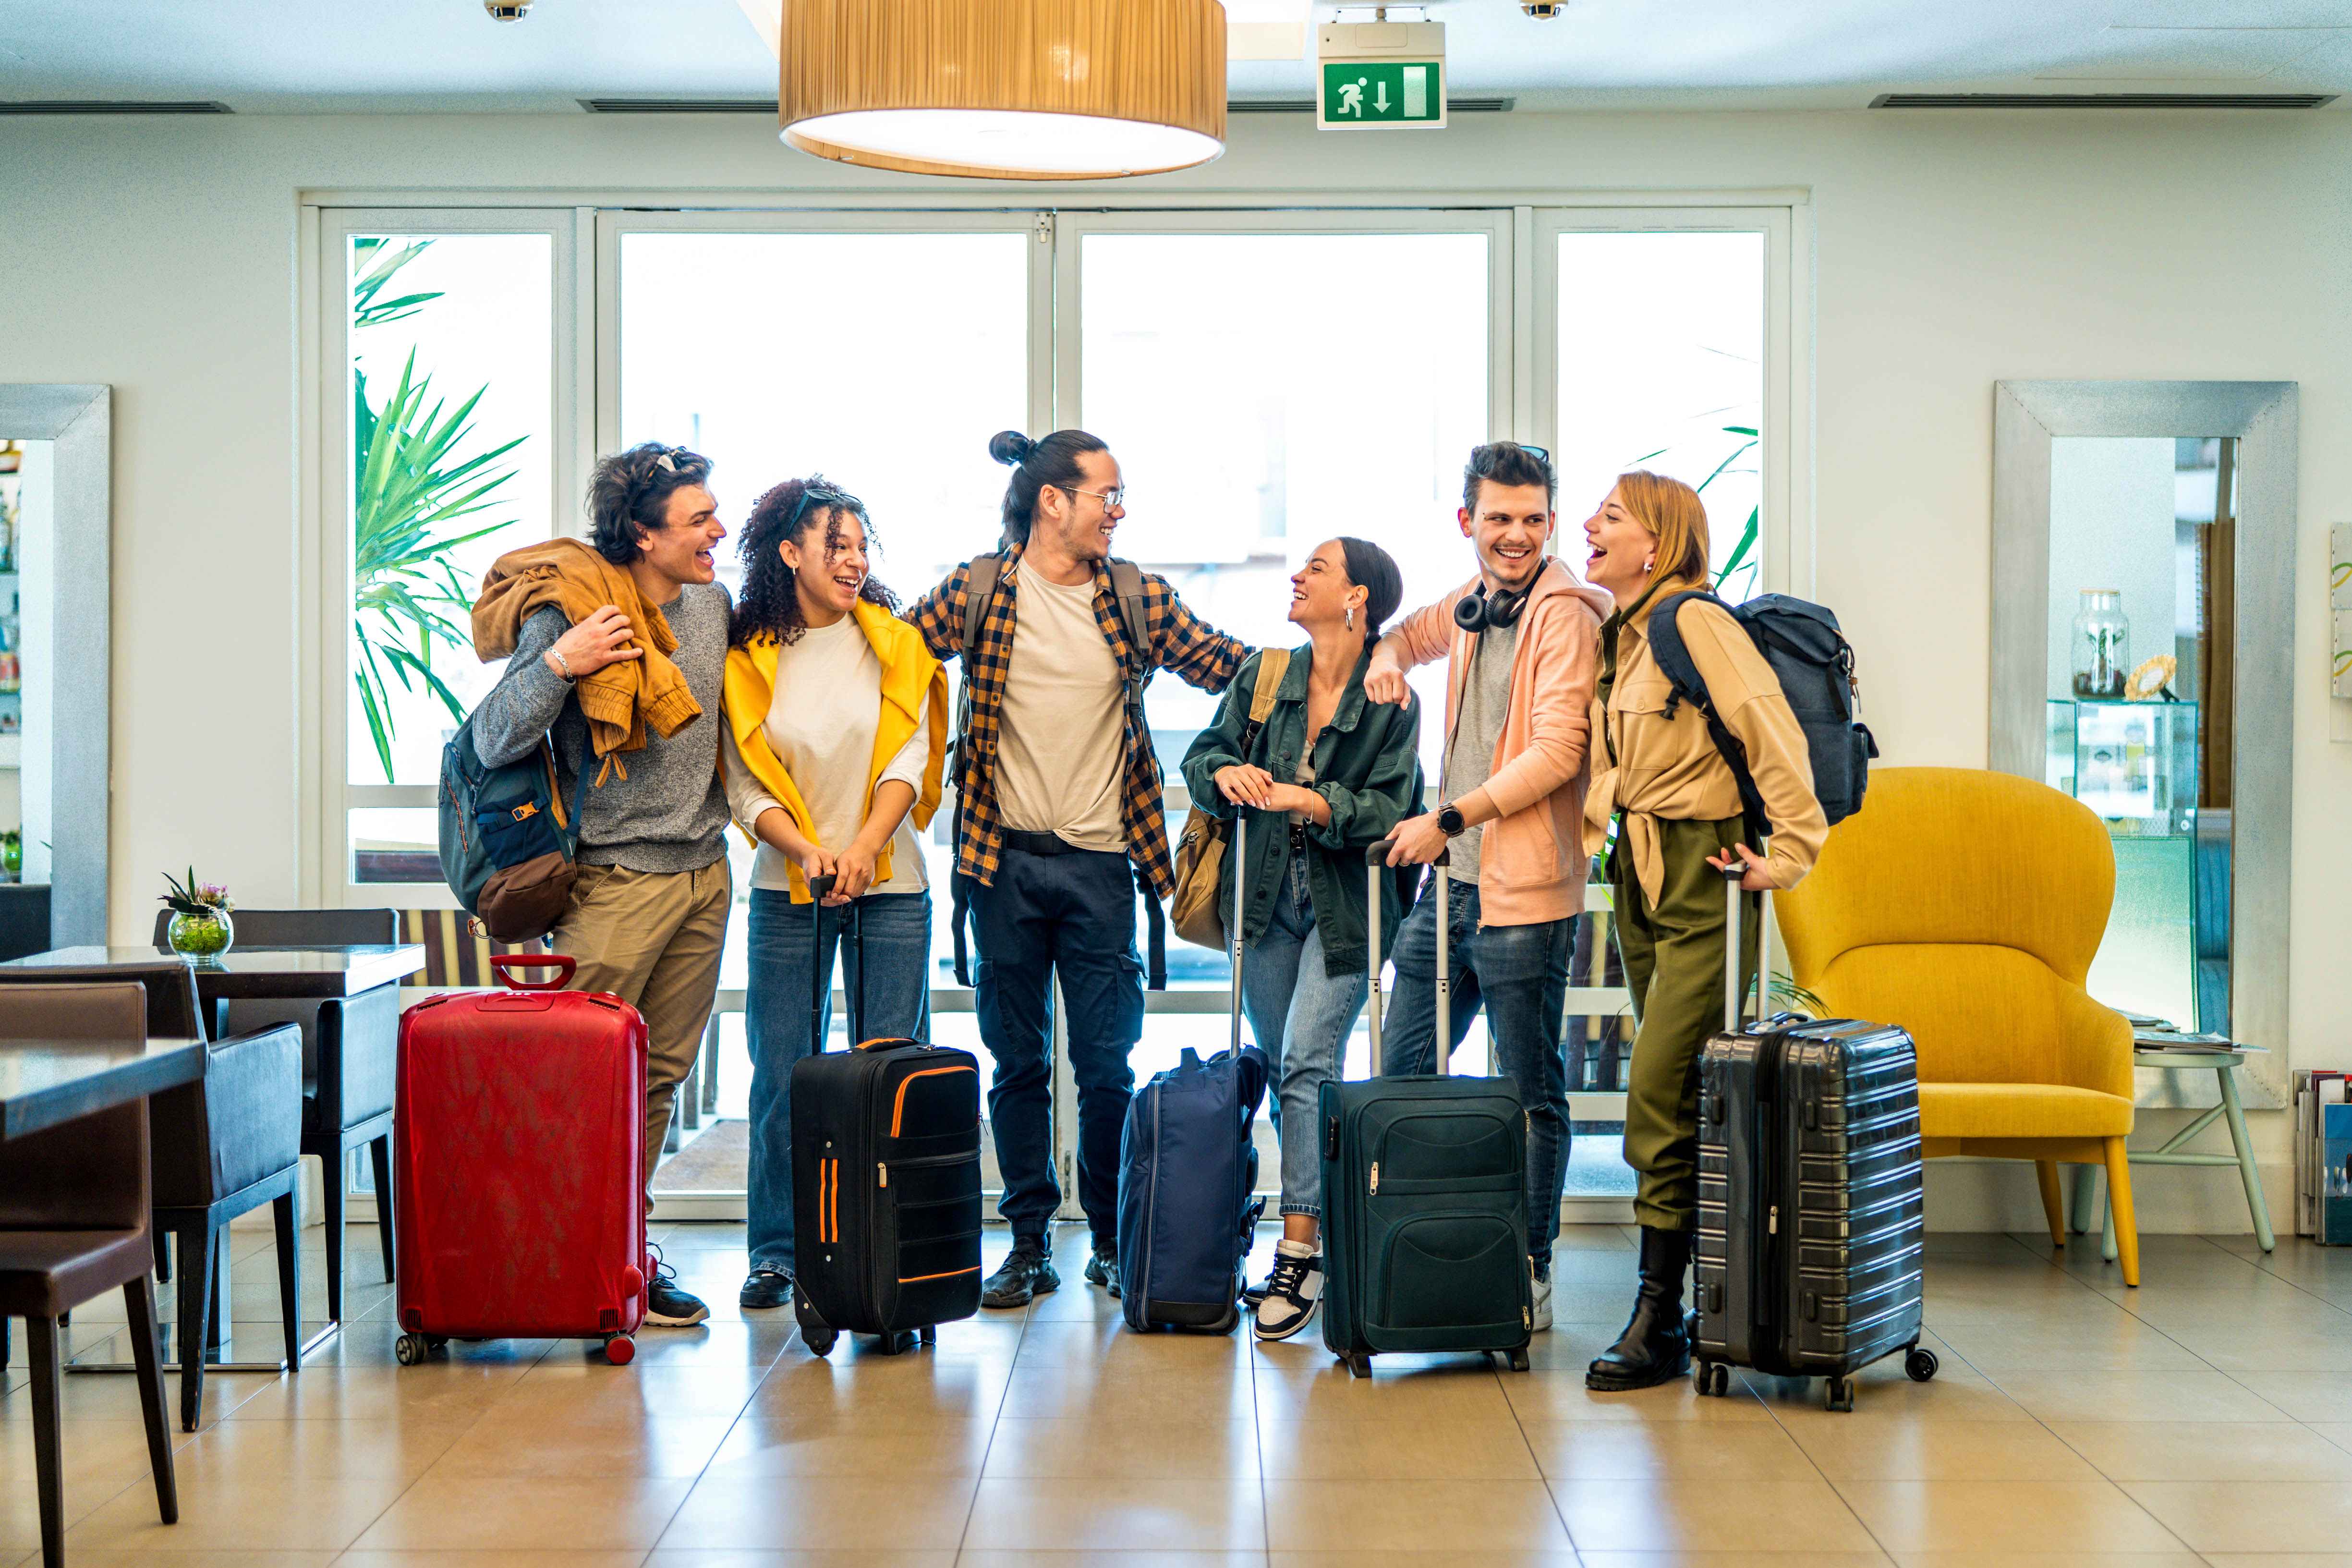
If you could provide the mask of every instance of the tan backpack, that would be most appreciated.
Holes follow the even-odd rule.
[[[1221,874],[1231,836],[1231,823],[1213,816],[1196,804],[1190,810],[1174,858],[1174,889],[1170,907],[1170,921],[1178,937],[1189,942],[1223,951],[1229,939],[1218,897]],[[1289,649],[1263,648],[1239,751],[1245,762],[1273,707],[1290,658]]]

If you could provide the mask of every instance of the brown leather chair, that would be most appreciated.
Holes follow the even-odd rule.
[[[0,1328],[11,1315],[26,1318],[34,1407],[34,1437],[43,1559],[46,1568],[62,1568],[64,1554],[59,1319],[74,1307],[117,1288],[123,1291],[160,1514],[164,1524],[176,1523],[178,1510],[160,1366],[152,1283],[151,1194],[147,1101],[141,1100],[0,1144]],[[138,984],[11,987],[0,993],[0,1037],[139,1041],[146,1037],[146,1001]]]
[[[399,1012],[398,989],[384,987],[358,996],[326,1000],[232,1000],[221,1004],[217,1034],[246,1033],[280,1023],[295,1023],[303,1029],[303,1074],[300,1151],[321,1163],[329,1318],[343,1319],[346,1154],[363,1144],[369,1148],[373,1167],[380,1245],[386,1283],[394,1279],[395,1252],[391,1155]],[[275,948],[397,943],[399,917],[391,909],[238,910],[235,916],[236,940],[245,946]],[[164,950],[171,910],[158,910],[154,943]]]
[[[300,1342],[299,1236],[296,1206],[299,1170],[301,1031],[289,1023],[211,1043],[198,1081],[153,1096],[149,1113],[153,1228],[176,1236],[181,1255],[175,1332],[179,1348],[181,1416],[184,1429],[194,1431],[198,1424],[221,1234],[235,1218],[268,1202],[273,1205],[282,1323],[290,1370],[299,1371]],[[194,972],[185,960],[160,957],[152,963],[0,971],[0,994],[31,986],[137,981],[145,987],[147,1037],[205,1039]]]

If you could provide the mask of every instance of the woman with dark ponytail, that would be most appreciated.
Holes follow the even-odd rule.
[[[744,1309],[779,1308],[789,1301],[795,1259],[790,1091],[793,1065],[822,1046],[812,1035],[808,996],[819,987],[829,995],[835,951],[854,902],[862,940],[846,951],[845,986],[860,1003],[866,1037],[922,1037],[927,1030],[930,901],[916,831],[928,824],[940,798],[946,719],[945,673],[915,631],[896,617],[896,598],[869,574],[870,528],[863,503],[819,478],[781,483],[759,499],[741,534],[745,585],[733,616],[725,675],[722,766],[732,816],[758,846],[750,900],[746,1032],[752,1066],[747,1205],[751,1270],[739,1298]],[[821,903],[812,899],[809,878],[835,879]]]
[[[1196,806],[1219,817],[1251,810],[1243,865],[1226,857],[1219,907],[1232,910],[1236,874],[1242,879],[1243,1005],[1275,1075],[1274,1117],[1282,1146],[1282,1237],[1270,1279],[1255,1291],[1256,1336],[1268,1342],[1294,1336],[1312,1320],[1325,1278],[1318,1247],[1322,1205],[1317,1108],[1322,1084],[1341,1076],[1343,1048],[1365,1000],[1370,937],[1364,853],[1421,805],[1417,706],[1366,703],[1363,682],[1372,647],[1403,596],[1401,572],[1384,550],[1359,538],[1323,542],[1293,576],[1289,618],[1309,639],[1292,651],[1263,650],[1244,663],[1213,722],[1192,743],[1182,768]],[[1419,868],[1396,871],[1396,894],[1381,899],[1382,947],[1390,945]],[[1261,725],[1250,719],[1260,682],[1276,682],[1271,711]]]

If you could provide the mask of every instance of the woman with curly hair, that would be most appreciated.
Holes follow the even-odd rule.
[[[734,612],[725,672],[722,765],[731,816],[758,846],[750,900],[746,1029],[751,1063],[748,1214],[751,1269],[739,1298],[744,1309],[777,1309],[790,1301],[794,1258],[790,1088],[793,1066],[817,1048],[808,999],[818,986],[830,994],[835,950],[843,949],[845,989],[860,1001],[867,1037],[920,1037],[927,1032],[930,901],[917,835],[940,802],[947,710],[945,671],[917,632],[896,616],[897,599],[869,575],[870,525],[861,501],[816,477],[781,483],[759,499],[741,533],[744,587]],[[822,902],[812,899],[810,878],[835,879]],[[863,941],[843,944],[853,906]]]

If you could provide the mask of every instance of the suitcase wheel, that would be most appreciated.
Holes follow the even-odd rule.
[[[1939,1369],[1939,1360],[1934,1352],[1915,1345],[1906,1353],[1904,1363],[1905,1373],[1913,1381],[1924,1383],[1932,1379]]]
[[[413,1366],[422,1363],[431,1352],[425,1335],[415,1333],[402,1333],[395,1342],[395,1359],[402,1366]]]
[[[1854,1384],[1852,1379],[1844,1377],[1833,1377],[1827,1380],[1824,1396],[1825,1408],[1832,1412],[1851,1413],[1854,1406]]]
[[[1511,1371],[1521,1373],[1529,1372],[1531,1365],[1531,1359],[1528,1352],[1526,1348],[1512,1349],[1507,1353],[1507,1363]]]
[[[1358,1379],[1369,1378],[1370,1374],[1370,1357],[1366,1354],[1351,1354],[1342,1358],[1351,1376]]]
[[[935,1346],[937,1342],[937,1325],[926,1325],[919,1331],[919,1342],[927,1346]]]
[[[921,1342],[917,1331],[910,1330],[887,1333],[879,1336],[877,1348],[881,1354],[895,1355],[910,1352],[916,1350]]]
[[[604,1352],[609,1363],[614,1365],[626,1365],[634,1360],[635,1349],[634,1341],[629,1335],[620,1334],[608,1337],[604,1342]]]
[[[1726,1363],[1699,1362],[1694,1375],[1695,1388],[1698,1395],[1720,1397],[1728,1395],[1729,1368]]]

